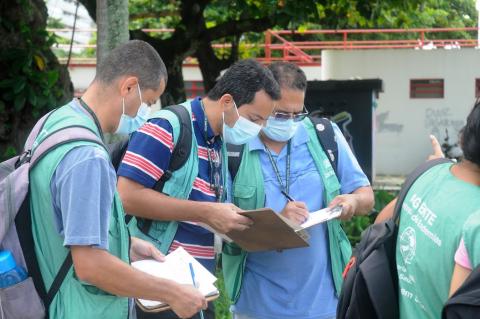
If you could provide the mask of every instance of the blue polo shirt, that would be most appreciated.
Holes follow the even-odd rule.
[[[285,250],[281,252],[276,251],[249,253],[247,259],[244,280],[239,300],[232,308],[234,312],[255,318],[268,319],[288,318],[303,319],[321,319],[335,317],[337,301],[330,262],[327,227],[325,223],[309,228],[310,240],[310,247]],[[304,202],[310,211],[315,211],[324,207],[323,183],[307,147],[309,137],[305,128],[301,125],[291,141],[290,195],[296,200]],[[338,127],[333,125],[338,145],[338,177],[341,184],[341,194],[350,193],[363,186],[368,186],[369,182],[359,165]],[[249,143],[250,151],[259,153],[263,173],[266,198],[266,206],[278,213],[282,211],[287,202],[281,191],[278,181],[262,142],[258,137]],[[272,152],[273,157],[277,164],[283,181],[285,181],[286,169],[287,146],[278,155]]]
[[[119,168],[118,175],[128,178],[148,188],[152,188],[168,168],[174,146],[173,141],[173,129],[169,122],[164,119],[159,118],[150,120],[132,135],[126,154]],[[221,155],[222,142],[220,136],[215,136],[207,121],[207,135],[205,140],[205,116],[201,104],[201,98],[197,97],[191,101],[193,129],[198,146],[198,153],[199,161],[198,174],[193,184],[193,188],[188,198],[194,201],[215,202],[216,198],[210,179],[210,166],[208,160],[208,152],[210,152],[211,159],[220,161],[219,169],[221,173]],[[169,252],[182,247],[213,273],[215,269],[214,234],[202,227],[198,226],[193,222],[186,221],[180,223]]]

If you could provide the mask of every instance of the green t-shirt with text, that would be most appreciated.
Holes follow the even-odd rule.
[[[480,187],[465,182],[453,176],[450,170],[452,164],[448,163],[435,166],[425,173],[414,183],[403,202],[397,242],[397,266],[399,281],[399,298],[401,318],[440,318],[443,305],[447,299],[454,265],[454,255],[461,239],[463,226],[469,216],[480,209]]]

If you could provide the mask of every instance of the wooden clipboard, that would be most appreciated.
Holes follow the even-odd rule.
[[[253,252],[273,250],[279,250],[303,247],[309,247],[308,241],[309,237],[308,232],[295,225],[282,216],[277,214],[272,210],[268,208],[239,212],[241,214],[252,219],[254,223],[247,230],[241,231],[232,231],[226,234],[231,239],[239,246],[243,249],[249,252]]]
[[[171,309],[170,305],[163,303],[157,306],[151,307],[145,307],[138,299],[134,299],[137,305],[143,312],[150,313],[157,313],[169,310],[171,310]],[[216,300],[220,295],[219,291],[215,295],[206,296],[206,300],[209,302]]]

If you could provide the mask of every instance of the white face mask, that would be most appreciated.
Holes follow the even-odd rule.
[[[223,137],[226,143],[237,145],[241,145],[247,143],[258,135],[262,128],[262,126],[250,121],[239,114],[235,102],[233,102],[238,118],[233,127],[229,127],[225,122],[224,117],[224,113],[222,113],[223,125]]]
[[[137,87],[141,103],[137,112],[136,116],[133,118],[125,114],[125,107],[124,98],[122,98],[122,112],[117,129],[114,133],[122,135],[127,135],[135,131],[143,125],[147,120],[150,112],[150,108],[142,99],[140,88],[137,82]]]

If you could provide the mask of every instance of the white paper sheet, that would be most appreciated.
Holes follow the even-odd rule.
[[[340,206],[336,206],[332,208],[326,208],[313,212],[309,213],[309,217],[303,224],[299,225],[304,229],[308,228],[313,226],[327,221],[336,218],[340,216],[342,212],[342,207]]]
[[[145,260],[134,262],[133,261],[132,266],[137,269],[145,272],[157,277],[169,279],[181,284],[193,285],[193,283],[189,264],[191,263],[194,270],[196,285],[200,292],[205,296],[210,296],[218,293],[218,291],[214,284],[216,282],[217,278],[213,275],[187,252],[181,246],[167,256],[165,262],[160,262],[153,260]],[[156,307],[163,304],[163,302],[139,299],[139,301],[147,308]]]

